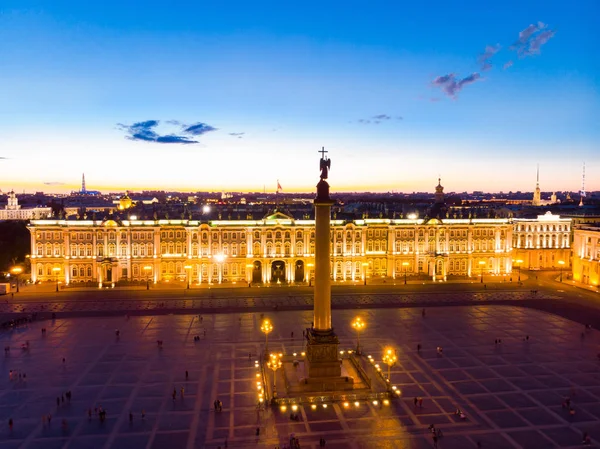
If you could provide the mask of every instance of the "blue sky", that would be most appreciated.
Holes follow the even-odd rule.
[[[330,182],[333,190],[431,191],[440,174],[447,191],[485,191],[533,190],[537,162],[540,166],[542,190],[579,190],[582,162],[586,162],[588,190],[600,190],[600,63],[597,55],[600,37],[594,23],[600,12],[600,2],[503,2],[489,6],[484,2],[327,2],[225,2],[146,1],[142,8],[135,2],[3,1],[0,10],[0,163],[4,166],[0,188],[54,191],[75,189],[84,171],[90,188],[113,190],[150,188],[208,190],[274,190],[278,178],[285,191],[310,191],[318,179],[318,148],[326,146],[333,160]]]

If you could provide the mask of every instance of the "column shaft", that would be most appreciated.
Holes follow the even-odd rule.
[[[330,217],[332,201],[325,201],[319,202],[315,201],[315,225],[316,229],[315,240],[315,273],[314,296],[314,329],[320,331],[327,331],[331,330],[331,303],[330,270]]]

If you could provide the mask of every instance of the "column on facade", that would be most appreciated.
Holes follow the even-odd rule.
[[[70,262],[71,258],[71,253],[69,252],[70,240],[70,232],[65,229],[69,228],[65,228],[62,232],[64,237],[63,241],[67,251],[63,257],[64,264],[63,269],[64,273],[65,284],[69,285],[69,278],[71,266]],[[52,250],[54,253],[54,244]],[[54,237],[54,232],[53,235]]]

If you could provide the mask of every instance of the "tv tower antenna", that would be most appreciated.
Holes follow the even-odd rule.
[[[586,196],[585,187],[585,162],[583,163],[582,180],[582,187],[580,193],[580,201],[579,206],[583,206],[583,198],[587,197]]]

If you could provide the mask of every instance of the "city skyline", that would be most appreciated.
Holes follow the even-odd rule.
[[[331,191],[432,191],[440,175],[446,191],[534,191],[538,163],[542,191],[579,191],[585,161],[587,191],[599,190],[600,104],[598,65],[592,56],[600,38],[592,21],[600,11],[598,3],[583,0],[566,8],[559,2],[532,2],[525,8],[515,1],[492,6],[471,2],[459,11],[451,5],[435,2],[426,9],[414,5],[399,7],[378,1],[369,9],[306,3],[300,11],[270,2],[259,7],[235,2],[228,6],[149,2],[144,10],[110,1],[91,6],[68,2],[9,2],[0,9],[0,39],[10,44],[0,47],[0,90],[2,190],[66,192],[79,189],[81,173],[85,171],[89,189],[105,191],[142,190],[217,191],[275,191],[278,179],[285,192],[311,192],[318,179],[318,150],[324,145],[332,158]]]

